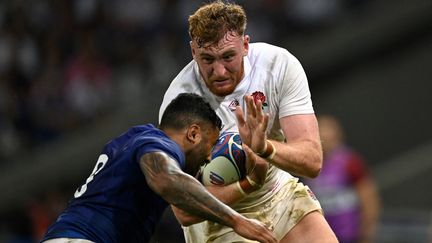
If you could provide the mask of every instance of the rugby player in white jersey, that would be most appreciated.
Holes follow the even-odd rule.
[[[256,178],[238,183],[239,187],[234,183],[224,187],[208,187],[209,191],[222,201],[247,217],[262,221],[273,231],[280,242],[337,242],[336,237],[323,216],[321,206],[308,187],[299,182],[295,175],[313,178],[319,174],[322,164],[322,153],[317,123],[313,108],[306,75],[299,61],[285,49],[264,43],[249,43],[250,37],[245,35],[246,23],[246,16],[242,7],[236,4],[218,1],[202,5],[189,19],[189,27],[190,43],[193,59],[174,79],[165,94],[160,110],[160,116],[170,101],[180,92],[193,92],[205,97],[221,118],[224,125],[222,132],[243,129],[258,129],[251,127],[245,128],[241,123],[237,124],[236,115],[242,118],[242,111],[249,115],[269,116],[268,123],[260,137],[248,138],[243,142],[247,144],[262,158],[255,169],[263,171],[264,179]],[[219,224],[206,221],[196,224],[192,224],[202,220],[173,206],[174,213],[183,227],[185,238],[187,243],[204,242],[251,242],[235,233],[232,229]],[[248,113],[252,106],[245,101],[253,99],[254,106],[260,107],[259,112]]]

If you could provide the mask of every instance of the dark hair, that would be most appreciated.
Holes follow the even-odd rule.
[[[210,105],[204,98],[196,94],[190,93],[180,93],[176,98],[172,100],[163,113],[162,118],[160,124],[160,128],[168,128],[181,129],[194,123],[200,124],[205,123],[210,124],[220,129],[222,128],[222,122]]]

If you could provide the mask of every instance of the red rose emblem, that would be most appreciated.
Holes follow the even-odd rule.
[[[254,91],[256,92],[252,93],[252,97],[254,98],[255,105],[259,99],[264,106],[265,104],[266,98],[264,94],[263,93],[259,91]]]

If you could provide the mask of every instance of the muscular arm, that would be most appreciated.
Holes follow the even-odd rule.
[[[160,152],[144,154],[140,161],[140,166],[143,173],[150,188],[162,197],[169,203],[187,212],[192,212],[199,217],[208,219],[233,228],[234,219],[237,215],[233,210],[219,201],[212,195],[194,178],[181,171],[174,160],[165,154]]]
[[[246,165],[247,171],[249,171],[248,175],[251,179],[257,183],[262,185],[265,180],[268,168],[268,163],[262,159],[258,158],[251,149],[246,146],[242,146],[246,154]],[[239,190],[237,183],[233,183],[225,186],[206,186],[206,189],[217,198],[224,203],[228,205],[232,205],[244,199],[245,195]],[[184,226],[186,226],[204,221],[204,219],[197,217],[186,212],[174,206],[172,206],[174,214],[179,222]],[[259,189],[259,187],[250,187],[249,190],[255,190]]]
[[[255,220],[248,219],[233,210],[219,201],[213,196],[194,178],[182,172],[175,161],[164,153],[158,152],[144,154],[140,160],[140,166],[143,173],[150,188],[171,204],[185,211],[193,212],[200,217],[214,221],[232,228],[237,233],[243,237],[265,243],[269,243],[278,242],[271,232],[266,228],[264,224]]]
[[[255,101],[252,96],[246,96],[244,97],[248,111],[246,117],[240,105],[236,107],[236,115],[238,123],[239,132],[243,143],[249,145],[253,151],[266,158],[269,162],[286,171],[300,176],[309,177],[316,177],[320,172],[322,165],[322,150],[319,135],[318,124],[314,114],[294,115],[284,117],[279,120],[282,129],[286,140],[284,143],[274,141],[268,142],[266,133],[268,123],[269,115],[263,113],[262,104],[260,100]],[[277,150],[269,149],[272,146]]]
[[[280,168],[291,173],[301,176],[313,178],[319,175],[322,165],[322,149],[319,136],[318,125],[314,114],[308,114],[304,115],[294,115],[281,118],[280,123],[286,139],[286,143],[272,141],[277,151],[273,158],[270,162]]]
[[[225,186],[205,186],[208,191],[222,202],[228,205],[231,205],[239,201],[245,197],[238,189],[235,183]],[[172,206],[173,211],[177,219],[183,226],[187,226],[204,221],[205,219],[196,216],[178,208],[176,206]]]

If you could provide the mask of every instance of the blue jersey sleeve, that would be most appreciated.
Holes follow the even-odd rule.
[[[163,136],[152,137],[150,138],[148,137],[141,141],[137,141],[136,146],[136,160],[139,164],[140,159],[144,154],[152,152],[161,152],[165,153],[177,162],[181,169],[183,170],[185,166],[185,161],[184,154],[179,145],[170,139],[162,135]]]

